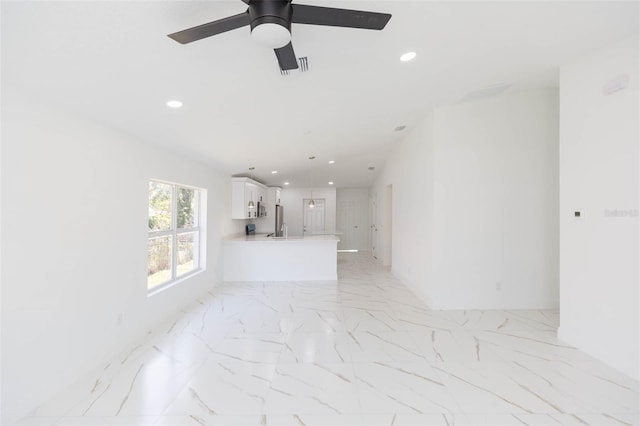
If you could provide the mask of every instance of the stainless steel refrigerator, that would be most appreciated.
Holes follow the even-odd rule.
[[[284,235],[284,226],[283,217],[284,213],[283,210],[283,206],[279,205],[275,205],[275,236],[278,237],[283,237]]]

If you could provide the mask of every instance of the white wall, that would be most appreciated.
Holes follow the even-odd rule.
[[[411,286],[435,309],[529,309],[558,307],[558,230],[557,219],[558,197],[557,157],[558,137],[558,100],[556,90],[536,90],[438,108],[397,147],[374,186],[379,198],[384,195],[384,187],[393,183],[393,248],[392,271]],[[383,201],[378,201],[379,223],[383,223]]]
[[[336,231],[341,232],[340,241],[338,244],[338,249],[346,249],[364,251],[369,251],[369,188],[337,188],[336,193]]]
[[[304,218],[303,207],[303,200],[310,198],[313,189],[313,199],[325,199],[325,229],[328,233],[336,231],[336,188],[286,188],[281,191],[281,204],[284,208],[284,221],[287,225],[289,235],[294,236],[303,236],[303,222]]]
[[[235,232],[230,217],[230,181],[198,162],[183,160],[177,154],[160,150],[94,124],[53,110],[39,109],[3,98],[2,125],[2,386],[2,418],[4,423],[24,414],[147,333],[149,329],[212,287],[221,276],[221,235]],[[151,298],[147,298],[146,273],[148,181],[152,177],[201,187],[208,190],[206,271]],[[123,316],[123,326],[116,325],[120,312]]]
[[[546,308],[558,306],[558,98],[556,90],[538,90],[436,109],[434,113],[436,148],[434,158],[435,189],[434,194],[434,248],[435,280],[438,287],[433,305],[440,308]]]
[[[639,285],[638,214],[639,182],[638,83],[638,40],[636,36],[596,52],[574,63],[560,68],[560,105],[561,127],[560,150],[560,324],[559,337],[633,377],[639,378]],[[603,92],[603,87],[618,76],[629,76],[628,88],[607,96]],[[607,209],[631,212],[631,216],[606,216]],[[579,209],[583,217],[577,220],[573,215]]]
[[[395,147],[385,164],[371,190],[376,199],[376,225],[379,229],[376,243],[378,258],[382,262],[384,251],[384,224],[385,186],[393,184],[392,207],[392,272],[415,291],[427,304],[431,304],[431,296],[433,283],[431,278],[433,227],[432,223],[433,213],[433,127],[432,116],[428,116]]]

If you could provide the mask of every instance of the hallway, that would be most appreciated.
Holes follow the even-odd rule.
[[[24,425],[332,425],[462,425],[639,424],[639,383],[556,339],[558,311],[432,311],[365,253],[338,253],[339,282],[222,283],[183,312],[149,334],[145,340],[114,357],[112,361],[44,405],[17,424]]]

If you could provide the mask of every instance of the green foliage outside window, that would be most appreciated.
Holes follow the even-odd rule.
[[[171,279],[172,272],[172,251],[177,250],[177,272],[178,276],[197,267],[194,261],[195,251],[199,245],[197,236],[199,232],[178,233],[175,237],[166,236],[166,233],[159,235],[155,232],[162,231],[179,231],[183,229],[199,227],[198,209],[200,192],[194,189],[181,187],[161,182],[149,181],[149,202],[148,229],[150,233],[148,244],[148,280],[149,288]],[[172,211],[174,207],[176,212],[175,222],[173,222]],[[172,204],[173,194],[175,194],[175,208]],[[177,239],[174,245],[173,238]]]
[[[189,228],[195,226],[195,193],[194,189],[181,188],[177,188],[177,228]]]
[[[154,231],[167,230],[171,229],[171,201],[172,189],[171,185],[152,181],[149,184],[149,231]]]

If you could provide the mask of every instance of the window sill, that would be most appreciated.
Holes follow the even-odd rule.
[[[185,281],[205,271],[205,269],[199,268],[181,276],[172,281],[167,282],[148,290],[147,297],[151,297]]]

